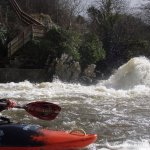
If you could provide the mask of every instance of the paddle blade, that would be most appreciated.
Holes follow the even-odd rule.
[[[25,105],[24,109],[33,116],[43,120],[52,120],[56,118],[56,117],[59,113],[61,109],[60,106],[57,105],[52,103],[40,101],[36,101],[38,102],[32,102]]]

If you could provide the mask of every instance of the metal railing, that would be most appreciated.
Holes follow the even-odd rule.
[[[42,24],[38,21],[33,18],[24,12],[20,7],[16,1],[17,0],[9,0],[11,4],[13,7],[13,8],[17,14],[20,20],[22,21],[28,25],[34,24],[32,25],[42,26],[44,29],[44,25]]]

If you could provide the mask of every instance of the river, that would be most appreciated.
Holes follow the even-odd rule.
[[[23,110],[14,109],[12,110],[2,111],[3,115],[9,116],[13,120],[16,122],[31,123],[39,124],[43,126],[51,129],[64,130],[71,130],[75,128],[80,128],[84,129],[88,133],[96,133],[98,136],[97,142],[89,146],[86,150],[107,150],[111,149],[120,150],[150,150],[150,78],[150,62],[147,58],[143,57],[137,57],[133,58],[123,65],[118,68],[107,80],[103,80],[99,81],[96,85],[87,86],[79,84],[74,83],[64,83],[56,79],[52,83],[47,82],[41,83],[31,83],[27,81],[16,83],[11,82],[11,83],[0,84],[0,98],[13,98],[20,104],[28,103],[32,101],[38,100],[42,100],[50,102],[55,103],[61,106],[62,110],[55,120],[49,121],[44,121],[37,119],[33,117]]]

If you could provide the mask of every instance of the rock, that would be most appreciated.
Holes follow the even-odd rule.
[[[70,81],[75,82],[73,81],[78,81],[81,71],[81,68],[79,62],[74,61],[72,58],[73,57],[68,56],[67,54],[63,54],[60,59],[57,59],[56,62],[55,72],[55,76],[58,76],[60,80],[65,81]]]
[[[66,54],[63,54],[59,59],[57,58],[54,64],[55,64],[55,65],[55,69],[51,69],[54,67],[54,65],[50,65],[49,68],[49,75],[52,70],[55,70],[55,72],[53,76],[56,76],[61,80],[65,82],[80,82],[84,84],[89,85],[95,83],[95,80],[96,76],[95,71],[96,65],[94,64],[88,65],[86,69],[85,68],[83,72],[82,73],[81,67],[79,63],[79,62],[74,61],[72,57]]]
[[[84,76],[91,78],[97,77],[96,76],[95,71],[96,65],[94,64],[90,64],[92,65],[88,65],[88,67],[84,70],[83,75]]]
[[[81,76],[79,80],[80,83],[87,85],[89,85],[93,83],[92,79],[86,76]]]

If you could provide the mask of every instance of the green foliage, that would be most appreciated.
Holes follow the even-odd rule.
[[[90,7],[88,10],[88,13],[91,19],[92,31],[94,31],[95,34],[98,35],[101,40],[103,44],[103,46],[106,51],[106,56],[107,58],[112,56],[113,51],[111,50],[115,50],[113,48],[116,43],[115,44],[113,43],[114,37],[119,37],[117,32],[114,32],[114,30],[116,26],[116,24],[120,18],[120,16],[117,11],[113,12],[113,8],[115,3],[116,2],[113,0],[108,1],[103,1],[105,2],[100,1],[101,3],[100,8],[98,9],[94,7]]]
[[[65,53],[71,56],[76,60],[79,60],[80,56],[78,51],[80,44],[80,36],[77,32],[73,32],[68,30],[65,30],[61,28],[54,28],[50,30],[47,35],[46,38],[49,42],[48,43],[49,46],[53,51],[57,57],[61,57],[62,54]]]
[[[84,35],[82,44],[80,48],[81,60],[81,64],[84,66],[88,64],[96,63],[96,62],[101,60],[105,58],[105,52],[103,48],[102,49],[102,44],[99,40],[97,35],[96,37],[96,35],[91,33],[88,33]]]
[[[46,47],[43,40],[42,40],[35,39],[31,41],[27,44],[26,45],[26,46],[22,48],[23,49],[19,51],[21,56],[23,57],[24,61],[21,67],[26,68],[43,68],[45,65],[45,63],[48,57],[49,53],[48,49],[46,48],[44,47]]]

